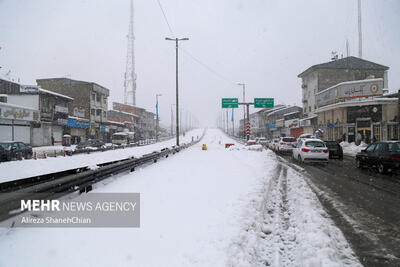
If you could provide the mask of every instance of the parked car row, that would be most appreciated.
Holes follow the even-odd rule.
[[[4,161],[8,161],[15,160],[22,156],[23,158],[28,159],[32,158],[33,154],[32,147],[22,142],[1,142],[0,145],[0,162]]]

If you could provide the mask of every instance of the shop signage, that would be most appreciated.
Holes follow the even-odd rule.
[[[269,130],[274,131],[272,130],[276,130],[276,124],[268,124],[268,126]]]
[[[374,79],[372,80],[368,80],[357,82],[344,82],[337,85],[331,87],[316,94],[316,101],[317,107],[320,107],[338,102],[345,101],[346,99],[361,98],[369,97],[374,96],[383,96],[383,79]]]
[[[304,127],[311,126],[311,120],[309,119],[305,120],[301,120],[299,124],[300,124],[300,127]]]
[[[12,119],[21,120],[34,121],[39,119],[38,112],[33,111],[33,110],[22,108],[10,106],[4,103],[0,103],[0,117],[6,119]]]
[[[350,123],[355,123],[357,118],[371,118],[372,122],[377,122],[381,121],[382,117],[382,106],[380,105],[370,105],[368,106],[364,106],[348,107],[347,110],[347,122]]]
[[[67,107],[59,106],[56,105],[55,108],[55,112],[66,114],[68,114],[68,109]]]
[[[285,126],[285,127],[290,128],[298,128],[299,126],[299,120],[297,119],[290,119],[292,120],[287,120],[284,122]]]
[[[81,109],[76,107],[73,110],[73,116],[83,118],[85,117],[85,109]]]
[[[109,132],[109,127],[104,125],[100,125],[100,132]]]
[[[38,86],[24,85],[20,85],[20,93],[29,94],[37,94],[39,92],[39,88]]]
[[[78,120],[73,119],[69,119],[68,121],[68,125],[69,127],[84,128],[90,128],[90,126],[89,122],[78,121]]]
[[[57,119],[57,123],[58,125],[67,126],[68,124],[68,120],[66,119]]]
[[[328,124],[327,126],[328,128],[332,128],[336,126],[333,124]]]

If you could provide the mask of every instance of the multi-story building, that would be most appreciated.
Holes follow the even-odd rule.
[[[50,78],[48,79],[37,79],[37,84],[41,87],[54,92],[66,95],[75,99],[74,100],[69,107],[69,114],[68,125],[70,129],[70,133],[73,138],[83,139],[88,138],[99,138],[105,140],[105,141],[109,139],[109,129],[107,123],[107,115],[108,105],[109,89],[106,88],[93,82],[79,81],[66,78]]]
[[[317,108],[317,104],[315,100],[315,95],[323,90],[342,82],[357,80],[362,80],[368,78],[383,78],[383,88],[388,88],[387,77],[387,73],[388,67],[362,59],[351,56],[344,58],[335,60],[330,62],[314,65],[308,68],[297,76],[302,79],[302,93],[303,113],[305,117],[313,117]]]
[[[68,106],[74,99],[70,97],[44,89],[34,85],[21,85],[4,80],[0,80],[0,92],[3,96],[3,101],[8,104],[15,105],[15,109],[19,109],[22,107],[30,109],[33,113],[31,123],[25,123],[25,127],[19,126],[17,135],[15,130],[13,137],[17,136],[19,140],[32,145],[32,146],[55,145],[61,145],[62,141],[62,137],[65,132],[65,128],[68,117]],[[37,110],[38,111],[37,116],[35,115]]]
[[[302,108],[297,106],[285,106],[283,107],[274,108],[274,109],[267,113],[268,133],[268,137],[273,138],[284,136],[290,136],[292,133],[290,128],[296,129],[300,127],[293,124],[294,121],[288,121],[290,120],[299,119],[301,116]],[[295,134],[297,135],[300,130],[296,130]],[[285,124],[285,120],[289,122]],[[285,115],[287,115],[286,117],[285,119]]]
[[[144,139],[155,138],[155,131],[156,125],[155,114],[151,112],[146,111],[145,109],[130,105],[114,102],[113,105],[113,110],[135,115],[138,119],[134,119],[135,123],[135,127],[136,137],[139,139]]]

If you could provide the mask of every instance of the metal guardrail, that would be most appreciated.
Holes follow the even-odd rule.
[[[178,147],[166,148],[144,155],[139,158],[132,157],[127,159],[99,164],[99,169],[91,170],[87,167],[74,169],[43,175],[36,176],[2,183],[0,183],[0,221],[2,221],[19,214],[20,202],[23,199],[34,195],[40,193],[41,199],[51,199],[52,195],[57,194],[67,194],[71,192],[78,191],[81,193],[91,191],[93,184],[107,178],[112,175],[127,171],[134,171],[136,167],[151,163],[156,162],[160,159],[176,153],[197,143],[203,138],[205,131],[202,136],[196,141],[181,145]]]

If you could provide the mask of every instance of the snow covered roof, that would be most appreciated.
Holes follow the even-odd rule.
[[[44,89],[39,87],[39,92],[46,93],[44,94],[49,94],[60,97],[71,100],[73,100],[75,99],[68,96],[61,94],[51,91]]]
[[[315,113],[318,113],[334,109],[335,108],[342,107],[357,106],[361,106],[379,104],[392,103],[396,103],[398,102],[398,98],[389,98],[377,97],[379,98],[373,97],[375,98],[368,98],[364,99],[341,102],[340,102],[322,107],[315,110]]]
[[[297,111],[293,112],[284,114],[284,116],[287,116],[299,113],[302,111]]]
[[[317,115],[315,115],[305,118],[299,120],[299,121],[303,121],[312,119],[318,117]]]
[[[348,57],[320,64],[314,65],[310,67],[309,68],[298,75],[299,78],[303,77],[304,75],[313,70],[318,69],[355,69],[378,70],[387,70],[390,68],[389,67],[382,65],[363,59],[352,56]]]

